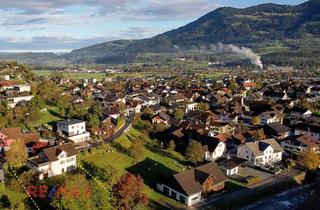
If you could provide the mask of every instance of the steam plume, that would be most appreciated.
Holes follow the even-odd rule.
[[[211,49],[215,51],[222,52],[230,52],[235,53],[239,55],[241,55],[249,59],[252,64],[257,66],[261,69],[263,69],[263,65],[261,59],[261,57],[253,52],[251,49],[244,47],[240,47],[240,48],[231,44],[225,45],[221,43],[219,43],[215,45],[211,45]]]

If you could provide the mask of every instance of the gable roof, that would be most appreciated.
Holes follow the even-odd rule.
[[[290,131],[290,128],[287,127],[280,123],[276,122],[272,123],[270,123],[265,126],[267,126],[273,130],[277,133],[282,133]]]
[[[65,144],[59,146],[56,146],[44,149],[43,151],[49,161],[53,162],[58,160],[58,155],[63,151],[65,151],[67,153],[67,157],[73,156],[77,154],[77,151],[75,149],[73,144],[69,143]]]
[[[170,122],[171,117],[166,113],[161,111],[162,112],[160,112],[156,115],[152,118],[156,117],[159,117],[164,120],[168,122]]]
[[[39,140],[39,136],[35,133],[23,133],[21,128],[19,127],[13,127],[11,128],[4,128],[0,130],[0,133],[4,134],[7,138],[8,139],[20,139],[24,140],[25,144],[27,144],[33,142],[38,142]]]
[[[320,147],[320,140],[317,139],[317,138],[310,136],[312,135],[307,134],[304,134],[300,135],[290,136],[282,140],[284,141],[288,141],[286,140],[292,141],[296,141],[301,143],[307,146],[308,147],[312,148],[316,147]]]
[[[281,146],[279,144],[275,139],[271,138],[272,139],[267,139],[259,141],[251,142],[249,142],[245,143],[245,144],[255,156],[259,156],[263,154],[263,150],[264,152],[270,145],[274,150],[276,152],[283,152],[283,150]]]
[[[172,179],[170,180],[171,182],[169,186],[185,195],[191,195],[202,191],[202,185],[209,177],[213,177],[214,179],[214,183],[216,184],[227,181],[227,178],[221,170],[215,163],[211,162],[201,166],[173,175]]]

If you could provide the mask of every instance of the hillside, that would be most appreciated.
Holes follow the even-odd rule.
[[[211,44],[221,43],[249,47],[261,55],[264,62],[268,63],[301,65],[308,64],[320,64],[316,56],[320,51],[320,0],[311,0],[300,5],[293,6],[270,4],[264,4],[243,9],[239,9],[227,7],[217,9],[182,27],[156,36],[148,39],[136,40],[121,40],[108,42],[74,50],[70,53],[58,57],[62,62],[79,63],[124,63],[150,61],[157,61],[163,54],[179,53],[179,55],[202,52],[212,53]]]

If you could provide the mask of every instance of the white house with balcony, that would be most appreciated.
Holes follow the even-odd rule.
[[[30,168],[36,171],[39,175],[39,180],[40,180],[62,174],[69,171],[75,170],[77,166],[76,161],[77,152],[75,149],[73,144],[69,143],[63,145],[47,148],[40,152],[38,156],[35,156],[28,159],[27,164]]]
[[[67,119],[69,120],[64,120],[57,123],[57,129],[58,133],[65,137],[71,141],[75,143],[78,143],[83,142],[87,140],[90,140],[90,133],[86,131],[86,126],[85,121],[83,121],[75,119]]]
[[[254,165],[261,165],[265,166],[268,165],[272,165],[282,160],[282,156],[283,150],[279,143],[274,139],[272,137],[271,139],[267,139],[259,141],[252,142],[248,142],[242,145],[237,148],[237,157],[240,158],[248,160],[248,162],[253,164]]]
[[[296,154],[300,154],[300,153],[305,151],[308,149],[310,149],[316,152],[319,152],[320,150],[320,140],[308,134],[302,134],[300,135],[290,136],[286,138],[281,141],[281,145],[283,148],[285,150],[292,153]]]

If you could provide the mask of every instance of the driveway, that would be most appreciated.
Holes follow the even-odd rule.
[[[275,175],[273,175],[269,173],[258,170],[248,167],[239,167],[238,172],[238,174],[231,177],[233,178],[240,181],[244,181],[249,178],[252,177],[260,177],[262,181],[263,180],[266,180]]]

